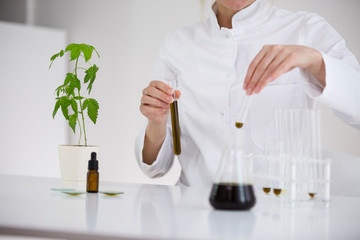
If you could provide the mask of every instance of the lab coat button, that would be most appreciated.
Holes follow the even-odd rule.
[[[227,78],[230,78],[231,76],[230,72],[229,74],[228,72],[226,75]]]
[[[228,40],[229,36],[228,33],[227,35],[226,33],[225,38],[227,38]]]
[[[224,116],[224,112],[222,110],[220,113],[220,116]]]

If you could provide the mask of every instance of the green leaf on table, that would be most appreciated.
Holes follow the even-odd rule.
[[[94,124],[96,124],[96,122],[98,115],[99,104],[98,103],[95,99],[89,98],[87,100],[87,112],[89,117]]]

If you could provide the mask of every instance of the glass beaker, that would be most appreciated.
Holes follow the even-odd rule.
[[[242,146],[243,144],[243,136],[242,129],[238,129],[235,131],[229,132],[228,140],[228,144],[223,153],[222,157],[210,195],[210,204],[216,209],[239,210],[247,210],[251,208],[255,205],[256,200],[252,183],[251,174],[251,160],[245,157],[244,151]]]

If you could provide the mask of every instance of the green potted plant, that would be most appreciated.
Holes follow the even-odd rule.
[[[91,146],[87,144],[87,139],[85,121],[86,115],[95,125],[98,117],[99,104],[94,98],[90,98],[90,94],[92,90],[98,68],[95,64],[91,64],[90,61],[95,54],[100,58],[99,54],[93,46],[82,43],[81,44],[71,43],[65,49],[53,55],[50,59],[50,68],[56,59],[68,55],[73,65],[72,71],[67,73],[64,81],[55,91],[55,106],[52,115],[54,117],[60,109],[64,117],[75,135],[78,128],[79,139],[77,145],[59,145],[59,157],[61,176],[64,183],[68,184],[85,182],[88,161],[92,152],[99,152],[99,146]]]

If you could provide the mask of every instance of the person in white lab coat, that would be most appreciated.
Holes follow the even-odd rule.
[[[222,136],[225,128],[233,127],[240,107],[241,100],[244,94],[255,95],[244,127],[246,146],[250,152],[262,152],[265,140],[273,138],[273,115],[275,109],[304,108],[312,108],[315,100],[331,107],[336,115],[348,124],[360,129],[360,67],[354,55],[346,48],[343,38],[322,18],[316,14],[304,12],[292,12],[274,7],[265,0],[216,0],[212,8],[212,12],[208,20],[198,23],[191,27],[179,29],[167,37],[160,51],[159,58],[155,65],[151,81],[142,93],[140,111],[148,120],[136,141],[136,157],[141,168],[149,177],[159,177],[168,172],[174,160],[171,129],[171,123],[169,119],[169,105],[173,100],[172,96],[173,90],[165,83],[169,80],[177,79],[180,88],[175,93],[178,97],[182,152],[178,157],[181,167],[181,175],[178,183],[189,186],[211,186],[219,163],[224,145]]]

